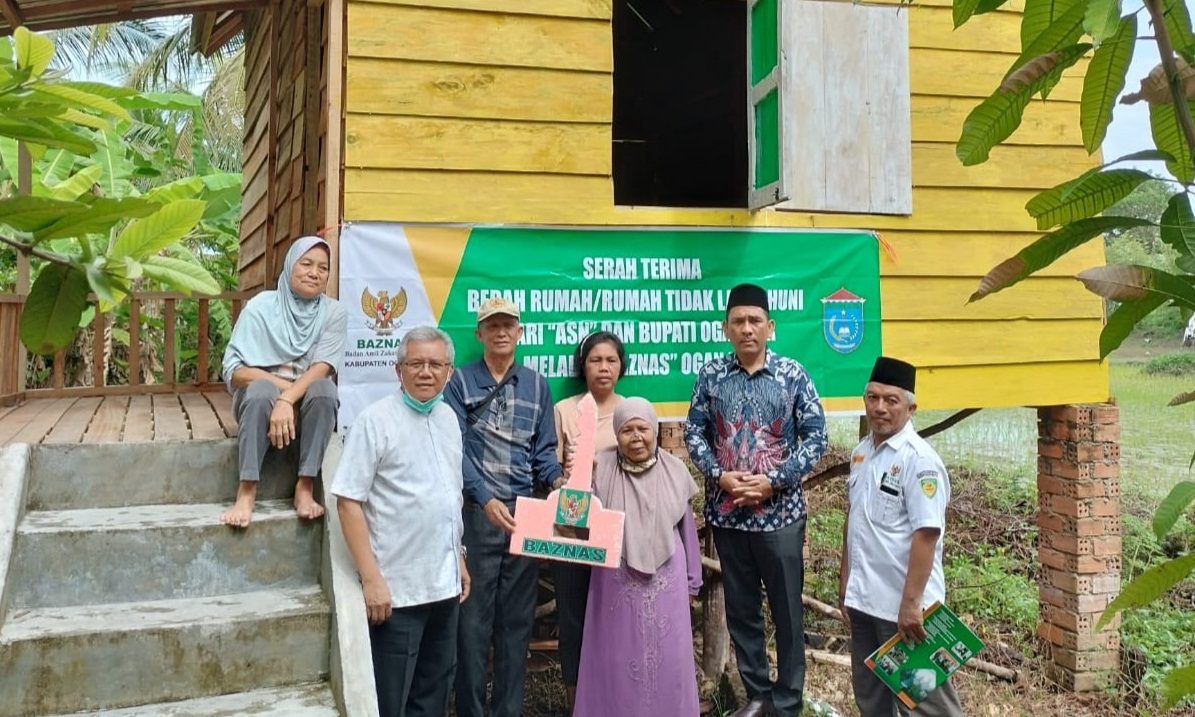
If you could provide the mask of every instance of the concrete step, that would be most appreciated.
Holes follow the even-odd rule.
[[[226,504],[140,506],[82,510],[29,512],[18,527],[12,565],[9,609],[55,607],[208,596],[276,588],[304,587],[317,583],[322,547],[322,521],[299,520],[289,500],[258,501],[252,525],[246,530],[235,530],[218,522]]]
[[[236,439],[118,444],[34,445],[30,459],[30,484],[26,506],[28,510],[58,510],[78,508],[99,508],[184,503],[231,503],[235,497],[238,481]],[[282,451],[270,450],[264,463],[258,491],[258,499],[279,499],[293,497],[298,462],[297,442]]]
[[[321,682],[254,691],[174,702],[150,704],[136,707],[73,714],[69,717],[238,717],[248,715],[255,717],[338,717],[339,713],[329,684]]]
[[[11,611],[0,633],[0,717],[19,717],[109,709],[196,698],[324,680],[329,662],[329,607],[319,587],[273,590],[188,600],[165,600],[77,607]]]

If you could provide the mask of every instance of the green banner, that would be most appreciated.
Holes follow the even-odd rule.
[[[776,331],[770,349],[804,364],[824,398],[848,399],[855,407],[881,344],[878,241],[873,233],[755,229],[708,229],[644,228],[561,229],[518,227],[478,227],[470,231],[438,323],[457,343],[458,364],[480,357],[481,347],[474,335],[476,308],[489,296],[500,293],[520,306],[525,330],[518,359],[549,377],[555,398],[571,395],[584,388],[573,376],[572,352],[583,337],[595,329],[611,330],[622,338],[629,356],[627,376],[618,384],[620,394],[644,396],[658,405],[664,415],[683,416],[698,370],[709,360],[732,350],[721,331],[727,297],[732,286],[747,281],[768,289]]]

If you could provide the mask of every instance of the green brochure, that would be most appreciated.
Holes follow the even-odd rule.
[[[902,641],[898,635],[894,636],[867,658],[866,663],[908,708],[912,709],[949,678],[952,673],[977,654],[983,647],[982,641],[950,610],[938,601],[924,611],[924,623],[927,639],[919,644],[910,645]]]

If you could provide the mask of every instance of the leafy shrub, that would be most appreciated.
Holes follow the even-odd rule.
[[[1155,375],[1186,376],[1195,374],[1195,353],[1185,352],[1176,352],[1153,358],[1147,362],[1143,370],[1146,374]]]
[[[1175,306],[1162,306],[1138,322],[1134,332],[1138,336],[1148,338],[1178,338],[1182,336],[1186,323],[1182,308]]]
[[[1038,618],[1038,589],[1027,573],[1027,566],[1013,556],[1003,547],[980,545],[973,553],[954,553],[949,556],[944,566],[948,599],[955,612],[971,616],[975,624],[1007,625],[1018,636],[1035,635]]]

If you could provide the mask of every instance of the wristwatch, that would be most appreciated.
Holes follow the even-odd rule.
[[[461,545],[460,550],[460,558],[467,560],[467,548],[465,545]]]

